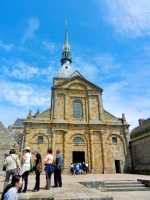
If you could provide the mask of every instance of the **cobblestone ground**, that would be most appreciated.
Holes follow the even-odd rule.
[[[138,179],[143,179],[150,180],[150,176],[139,175],[123,174],[97,174],[77,175],[79,176],[75,175],[72,176],[63,174],[62,177],[63,181],[63,185],[62,188],[50,188],[50,190],[45,190],[45,175],[41,175],[41,188],[39,192],[33,193],[32,190],[34,186],[35,180],[35,175],[31,174],[33,175],[29,175],[29,182],[28,189],[27,193],[23,193],[19,194],[19,199],[25,200],[26,199],[50,199],[50,197],[54,198],[55,199],[94,199],[123,200],[136,200],[134,199],[141,200],[150,200],[150,191],[142,191],[114,192],[100,192],[100,191],[93,188],[87,188],[77,182],[92,181],[121,181],[119,180],[126,181],[135,181]],[[0,177],[0,193],[2,193],[4,178],[5,178],[2,174]],[[54,185],[53,179],[53,175],[52,178],[52,185]]]

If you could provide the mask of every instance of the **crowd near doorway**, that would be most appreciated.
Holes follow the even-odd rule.
[[[72,157],[72,158],[73,163],[82,162],[80,163],[85,162],[85,152],[83,151],[74,151]]]
[[[120,164],[120,160],[115,160],[115,165],[116,173],[121,173]]]

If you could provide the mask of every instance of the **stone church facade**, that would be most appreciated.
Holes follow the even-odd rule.
[[[73,71],[71,67],[70,47],[68,43],[68,31],[66,27],[65,41],[63,47],[61,62],[62,66],[56,76],[53,80],[53,85],[51,89],[51,108],[39,114],[39,113],[33,116],[30,110],[27,118],[24,122],[24,134],[22,144],[22,148],[28,146],[32,149],[37,149],[44,159],[48,148],[52,147],[54,158],[56,149],[60,149],[62,155],[64,159],[63,173],[69,173],[69,167],[71,162],[87,162],[89,165],[89,171],[92,173],[119,173],[128,172],[128,167],[130,166],[129,143],[129,132],[128,128],[129,126],[126,121],[124,114],[122,114],[122,118],[117,118],[108,112],[103,108],[102,89],[87,80],[77,71]]]

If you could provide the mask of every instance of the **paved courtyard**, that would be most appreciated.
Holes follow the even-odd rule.
[[[44,189],[45,185],[45,175],[41,175],[41,189],[39,192],[33,193],[32,190],[34,186],[35,180],[35,176],[33,175],[29,175],[29,182],[28,189],[27,193],[23,193],[19,194],[19,199],[25,200],[26,199],[48,199],[48,197],[51,197],[55,199],[93,199],[124,200],[136,200],[134,199],[141,200],[150,200],[150,191],[138,191],[116,192],[101,192],[98,190],[94,188],[87,188],[80,184],[79,183],[79,182],[90,181],[136,181],[137,179],[141,179],[150,180],[150,176],[139,175],[121,174],[97,174],[77,175],[79,176],[75,175],[72,176],[63,174],[62,176],[63,182],[63,186],[60,188],[51,188],[50,190],[46,190]],[[3,188],[4,176],[0,176],[0,192],[1,194]],[[52,185],[54,185],[53,179],[53,175],[52,178]]]

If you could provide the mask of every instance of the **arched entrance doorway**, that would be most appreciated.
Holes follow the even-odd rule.
[[[73,151],[72,154],[72,162],[74,163],[81,162],[85,162],[85,152],[83,150],[79,150],[77,151]],[[73,140],[73,144],[76,145],[83,145],[85,143],[83,138],[81,137],[75,137]]]
[[[85,152],[83,151],[73,151],[72,154],[72,161],[73,163],[77,163],[82,162],[80,163],[85,162]]]

